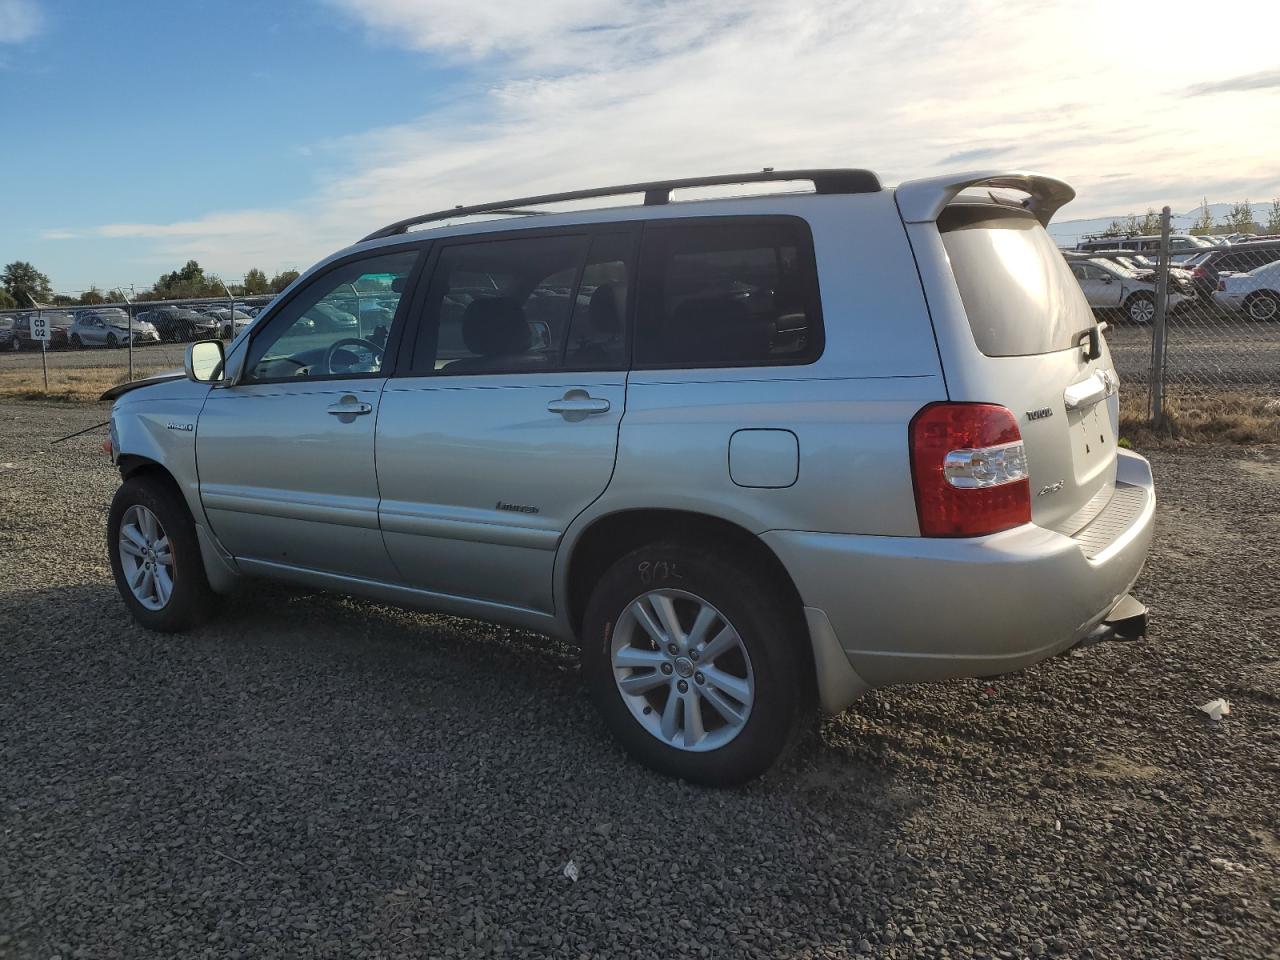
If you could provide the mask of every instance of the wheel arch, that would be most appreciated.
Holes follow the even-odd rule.
[[[787,614],[793,621],[799,636],[810,638],[800,593],[789,572],[777,555],[759,536],[737,523],[715,515],[692,510],[661,508],[630,508],[604,514],[591,520],[569,543],[563,578],[564,611],[573,636],[580,637],[584,614],[593,588],[605,570],[626,553],[645,544],[670,539],[685,541],[700,546],[715,544],[737,559],[746,561],[759,569],[777,588]],[[801,669],[810,693],[816,678],[811,641],[801,644]]]

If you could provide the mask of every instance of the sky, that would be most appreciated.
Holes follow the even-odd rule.
[[[29,259],[64,293],[151,283],[190,258],[233,282],[248,269],[300,269],[388,221],[457,204],[631,181],[778,167],[856,166],[874,169],[886,183],[969,169],[1036,169],[1071,181],[1079,196],[1058,217],[1080,218],[1250,198],[1257,208],[1280,193],[1280,5],[1273,0],[1239,0],[1212,14],[1202,2],[1118,3],[1108,0],[785,0],[111,0],[0,0],[0,263]]]

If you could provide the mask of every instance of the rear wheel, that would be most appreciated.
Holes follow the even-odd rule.
[[[802,640],[774,587],[752,567],[678,543],[658,543],[635,550],[614,563],[596,586],[587,608],[583,630],[583,669],[605,722],[633,757],[661,772],[705,785],[732,785],[760,775],[778,759],[792,739],[801,710],[800,645]]]
[[[223,326],[221,335],[223,339],[231,339],[233,331],[232,326],[228,324]]]
[[[1264,290],[1250,296],[1244,304],[1247,315],[1254,321],[1272,321],[1280,317],[1280,294],[1274,291]]]
[[[78,350],[83,348],[83,344],[81,339],[78,334],[76,335],[72,335],[70,339],[70,346],[74,349]]]
[[[1153,298],[1149,293],[1142,292],[1134,294],[1129,298],[1124,307],[1125,313],[1129,320],[1136,324],[1148,324],[1154,321],[1155,313],[1155,303]]]
[[[19,352],[21,349],[21,343],[19,337],[15,335],[10,342],[10,347],[13,352]]]
[[[106,346],[109,348],[114,348],[118,346],[118,340],[114,333],[108,333],[106,337]]]
[[[141,476],[126,480],[115,494],[108,517],[108,549],[114,577],[120,594],[134,619],[145,628],[165,632],[183,632],[208,618],[216,599],[205,574],[194,524],[184,502],[173,486],[155,477]]]

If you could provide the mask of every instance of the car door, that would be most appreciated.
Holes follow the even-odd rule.
[[[199,418],[196,434],[200,495],[211,526],[224,547],[251,572],[282,575],[299,571],[386,581],[395,580],[378,527],[378,489],[374,458],[374,432],[382,391],[395,353],[408,302],[403,296],[418,267],[421,245],[341,260],[323,270],[274,310],[247,343],[242,364],[229,362],[231,385],[211,389]],[[339,326],[324,322],[320,304],[338,310],[362,290],[383,290],[396,304],[390,327]]]
[[[1072,264],[1072,271],[1078,282],[1090,306],[1095,309],[1104,309],[1113,305],[1110,286],[1103,280],[1104,274],[1102,270],[1089,264],[1078,264]]]
[[[381,491],[380,522],[389,554],[406,585],[443,595],[545,613],[553,613],[552,574],[557,544],[572,520],[605,490],[613,470],[626,389],[627,340],[625,319],[632,296],[637,231],[616,226],[573,232],[520,231],[518,236],[466,238],[441,245],[423,290],[421,320],[411,354],[384,392],[377,430],[377,463]]]

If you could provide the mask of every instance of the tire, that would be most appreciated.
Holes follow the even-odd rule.
[[[189,342],[195,340],[195,330],[193,324],[186,322],[181,328],[180,334],[178,338],[183,342]]]
[[[114,579],[125,605],[136,622],[147,629],[163,632],[182,632],[203,623],[212,613],[216,599],[206,577],[195,527],[190,514],[178,491],[169,482],[144,474],[128,479],[121,485],[113,499],[108,516],[107,545]],[[158,525],[158,534],[152,542],[160,544],[160,548],[142,547],[142,555],[138,555],[139,545],[134,538],[122,534],[122,528],[131,525],[134,531],[146,533],[147,525],[139,522],[138,509],[149,512]],[[129,580],[150,557],[152,594],[145,589],[136,592],[130,585]],[[163,569],[171,585],[166,593],[153,585],[163,581],[159,572]],[[169,548],[166,553],[162,547],[166,540]],[[122,539],[131,546],[121,547]],[[140,578],[145,588],[146,575]]]
[[[70,339],[70,348],[78,350],[83,349],[83,343],[79,335],[73,335]]]
[[[10,347],[13,352],[20,352],[22,348],[20,338],[15,335],[10,343]]]
[[[1280,292],[1264,290],[1253,294],[1245,300],[1244,306],[1247,316],[1252,320],[1265,322],[1280,319]]]
[[[232,338],[233,330],[232,325],[227,325],[222,328],[221,334],[221,338],[228,340]]]
[[[114,333],[107,333],[105,344],[107,348],[116,348],[118,345],[118,341]]]
[[[1124,312],[1130,322],[1141,325],[1145,325],[1153,322],[1155,314],[1155,300],[1149,293],[1140,292],[1131,295],[1124,305]]]
[[[677,542],[660,542],[637,549],[618,560],[604,574],[591,595],[584,618],[582,651],[584,674],[603,719],[631,756],[659,772],[704,785],[730,786],[762,775],[787,750],[797,729],[803,698],[801,676],[803,641],[779,593],[759,571],[736,560]],[[696,648],[676,647],[679,657],[663,650],[632,612],[639,601],[657,626],[674,611],[677,624],[686,634],[693,633],[701,609],[711,608],[703,646],[722,649],[708,660]],[[635,680],[648,685],[631,696],[623,694],[619,681]],[[716,697],[741,719],[735,724],[711,700]],[[729,646],[710,642],[723,637],[732,623]],[[666,706],[678,698],[669,724]]]

